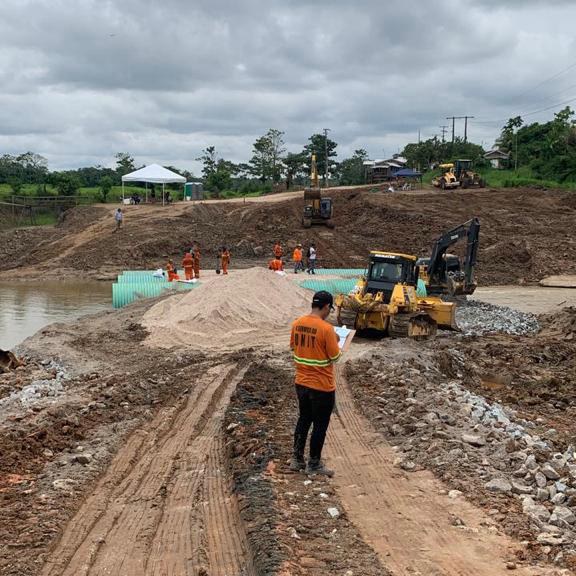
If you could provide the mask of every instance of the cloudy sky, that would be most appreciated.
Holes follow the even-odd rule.
[[[440,133],[447,115],[475,115],[469,127],[469,139],[490,147],[507,117],[530,112],[526,120],[545,120],[576,95],[575,2],[559,0],[237,0],[0,0],[0,153],[37,152],[47,157],[53,170],[96,164],[113,165],[116,151],[130,152],[140,164],[156,161],[200,172],[195,159],[207,145],[215,145],[221,156],[234,161],[248,161],[253,140],[273,127],[284,131],[288,149],[298,152],[311,134],[329,127],[342,159],[361,146],[374,158],[388,157],[421,134],[424,139]]]

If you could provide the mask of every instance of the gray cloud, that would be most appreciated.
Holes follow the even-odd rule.
[[[3,0],[0,8],[0,147],[5,153],[31,149],[47,156],[54,169],[96,163],[110,164],[118,149],[131,152],[139,162],[160,161],[198,170],[195,160],[203,147],[214,143],[222,154],[236,161],[248,160],[252,140],[272,126],[284,130],[290,149],[299,149],[311,134],[329,126],[343,156],[362,146],[374,156],[390,155],[421,132],[423,137],[433,136],[448,115],[472,114],[478,118],[470,127],[470,137],[489,146],[500,129],[497,120],[550,105],[576,94],[574,70],[530,91],[543,79],[568,66],[575,52],[572,28],[576,7],[570,2],[554,1],[549,3],[481,0],[390,1],[369,0],[353,3],[342,0],[291,1],[209,0],[99,0]]]

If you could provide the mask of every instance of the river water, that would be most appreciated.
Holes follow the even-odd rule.
[[[0,282],[0,348],[5,350],[10,349],[45,326],[55,322],[72,321],[84,315],[112,308],[111,284],[97,281],[39,281],[37,282]]]

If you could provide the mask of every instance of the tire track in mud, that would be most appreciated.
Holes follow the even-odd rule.
[[[461,498],[455,501],[442,494],[444,486],[427,471],[407,474],[393,465],[396,453],[357,410],[340,366],[337,371],[338,412],[333,418],[326,452],[336,467],[335,486],[350,519],[354,522],[365,539],[379,555],[383,564],[397,576],[405,575],[440,576],[498,576],[507,574],[506,561],[514,558],[515,543],[505,535],[489,533],[481,523],[486,519],[483,512]],[[544,573],[527,567],[519,567],[514,573],[526,576]],[[465,527],[453,526],[453,515],[464,521]]]
[[[247,369],[228,364],[210,370],[198,381],[188,399],[176,409],[165,409],[149,424],[147,432],[141,429],[133,433],[66,529],[59,543],[45,564],[42,576],[179,576],[208,573],[212,576],[235,574],[253,575],[247,543],[236,504],[222,468],[223,446],[220,435],[225,409],[235,388]]]

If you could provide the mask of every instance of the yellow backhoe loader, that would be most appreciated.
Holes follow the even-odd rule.
[[[459,182],[461,188],[477,187],[482,188],[486,186],[486,183],[479,173],[472,170],[472,161],[465,159],[455,160],[454,175]]]
[[[450,330],[458,330],[455,319],[455,304],[443,302],[439,297],[418,296],[417,291],[419,270],[416,266],[416,256],[378,251],[371,251],[366,275],[358,283],[353,291],[348,295],[338,294],[335,299],[338,324],[359,331],[365,330],[376,331],[395,338],[409,337],[416,339],[425,339],[434,336],[438,328]]]
[[[443,189],[449,189],[456,188],[460,186],[460,182],[457,177],[454,171],[454,163],[445,163],[447,164],[442,164],[438,167],[443,171],[441,175],[433,178],[432,181],[433,186]]]

